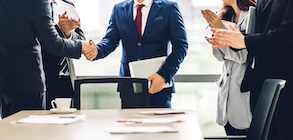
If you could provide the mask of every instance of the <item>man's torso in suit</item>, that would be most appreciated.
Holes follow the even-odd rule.
[[[184,25],[183,20],[179,11],[177,3],[169,1],[161,0],[154,0],[149,13],[144,32],[141,38],[139,38],[133,17],[133,0],[128,0],[115,5],[113,9],[109,25],[106,36],[102,40],[98,45],[99,49],[99,53],[96,59],[102,58],[106,56],[116,49],[118,43],[121,39],[123,52],[121,61],[120,72],[120,76],[129,76],[128,62],[150,58],[161,56],[168,56],[166,62],[158,72],[162,76],[165,78],[166,82],[170,82],[175,74],[179,68],[179,65],[183,60],[186,55],[187,50],[188,46],[185,29]],[[172,45],[172,49],[170,46],[170,41]]]
[[[43,71],[43,67],[41,55],[41,50],[40,43],[48,51],[55,54],[68,56],[76,58],[79,58],[81,53],[81,43],[76,41],[69,41],[63,40],[58,36],[56,31],[53,27],[51,20],[51,14],[49,4],[47,0],[37,0],[39,1],[31,0],[24,1],[12,0],[1,0],[0,3],[0,38],[0,76],[2,83],[2,90],[3,90],[15,93],[20,92],[20,93],[31,92],[41,92],[45,90],[44,82],[45,78]]]

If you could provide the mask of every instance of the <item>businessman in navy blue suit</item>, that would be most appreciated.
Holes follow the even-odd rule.
[[[187,52],[188,46],[183,19],[176,2],[165,0],[126,0],[115,5],[113,9],[106,34],[102,40],[97,44],[98,52],[96,59],[104,58],[105,57],[115,50],[121,39],[122,45],[122,56],[120,68],[120,76],[130,76],[128,63],[132,61],[140,60],[163,56],[168,56],[165,62],[159,70],[148,78],[151,83],[151,87],[149,88],[150,98],[150,103],[151,107],[158,107],[171,108],[171,93],[175,92],[174,86],[170,88],[163,88],[164,84],[168,82],[174,82],[173,77],[179,69],[179,66],[185,57]],[[144,5],[141,10],[142,14],[141,28],[138,29],[135,22],[138,14],[137,9],[141,3]],[[131,90],[131,86],[126,86],[124,85],[119,87],[120,95],[123,95],[123,92],[134,92]],[[123,98],[121,97],[122,101],[122,108],[125,108]]]
[[[41,51],[41,46],[49,52],[57,55],[75,58],[79,58],[82,52],[89,60],[93,59],[97,52],[95,45],[90,45],[90,43],[85,41],[71,40],[62,39],[58,34],[54,27],[52,20],[51,11],[48,0],[27,0],[23,1],[15,0],[0,0],[0,78],[0,85],[1,89],[0,96],[1,101],[0,107],[2,110],[2,118],[24,109],[45,109],[45,79]]]

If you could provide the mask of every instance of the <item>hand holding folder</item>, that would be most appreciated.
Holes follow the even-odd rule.
[[[129,65],[130,73],[131,77],[138,78],[146,78],[146,79],[150,76],[156,73],[161,67],[164,64],[167,57],[165,56],[161,57],[159,57],[148,59],[136,61],[130,62]],[[166,83],[164,87],[165,88],[171,87],[174,85],[171,83]],[[135,84],[134,86],[134,91],[138,91],[139,90],[137,86]],[[151,84],[149,81],[149,89],[151,85]]]

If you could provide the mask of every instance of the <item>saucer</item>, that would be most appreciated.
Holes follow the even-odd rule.
[[[60,110],[52,108],[51,110],[50,108],[50,112],[58,114],[61,114],[72,113],[78,110],[76,108],[72,108],[65,110]]]

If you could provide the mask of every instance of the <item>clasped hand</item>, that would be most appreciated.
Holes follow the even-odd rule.
[[[96,57],[98,53],[98,50],[95,44],[91,39],[89,42],[85,41],[82,41],[82,53],[86,58],[88,60],[93,61]]]
[[[69,18],[66,11],[61,15],[59,15],[59,20],[58,25],[67,38],[70,37],[71,33],[71,30],[74,29],[78,28],[80,26],[80,22],[78,20],[71,18]],[[93,61],[96,56],[97,56],[98,52],[98,51],[94,42],[90,40],[89,42],[85,41],[82,41],[82,53],[86,58],[88,60]]]

